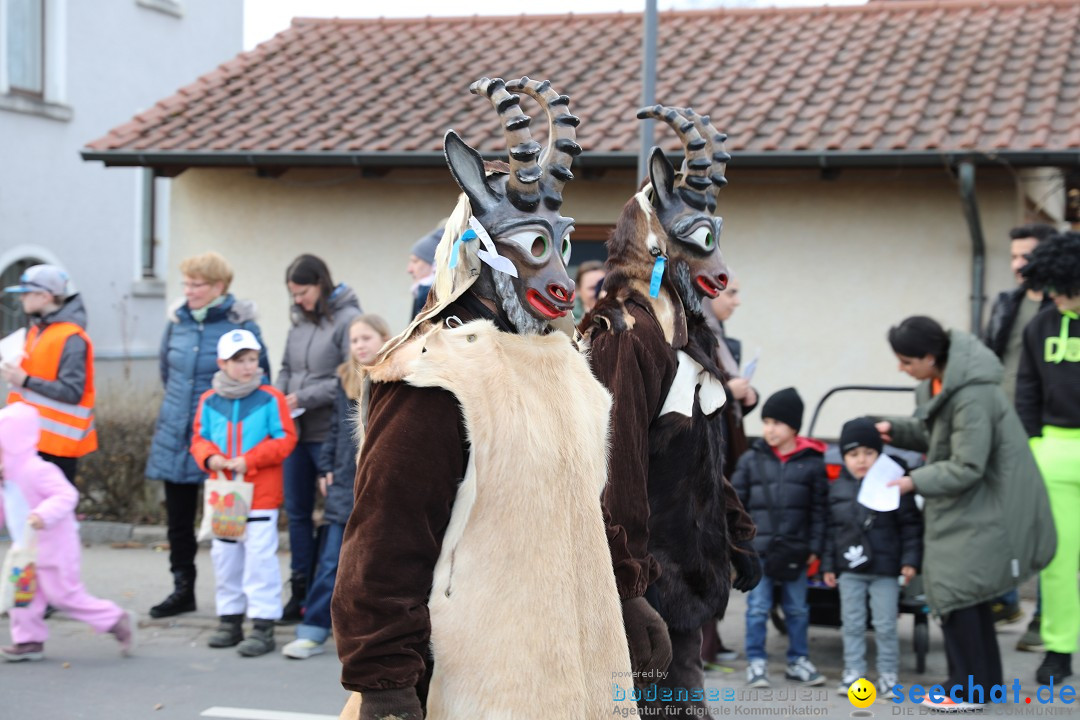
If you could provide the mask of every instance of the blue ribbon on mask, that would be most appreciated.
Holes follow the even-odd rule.
[[[464,242],[475,240],[479,237],[474,230],[470,228],[465,230],[459,238],[453,243],[449,265],[451,269],[457,266],[461,249]]]
[[[666,264],[666,258],[661,255],[656,258],[652,272],[649,291],[650,297],[654,298],[658,297]]]

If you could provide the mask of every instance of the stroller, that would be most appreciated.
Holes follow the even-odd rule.
[[[917,575],[913,580],[902,588],[898,608],[900,613],[914,615],[913,647],[916,661],[916,671],[922,674],[925,670],[925,660],[929,647],[929,610],[923,590],[921,576]],[[819,574],[819,562],[807,567],[808,583],[807,597],[810,625],[837,628],[842,626],[839,593],[837,589],[827,587]],[[838,393],[851,391],[899,393],[913,393],[914,388],[899,386],[852,386],[835,387],[827,392],[817,404],[808,431],[809,437],[814,437],[814,428],[825,402]],[[826,468],[830,483],[839,476],[843,461],[836,441],[817,438],[827,445],[825,457]],[[885,452],[905,464],[908,469],[914,469],[924,464],[926,458],[919,453],[887,446]],[[771,612],[772,625],[782,634],[787,634],[787,627],[779,603],[775,603]],[[868,629],[873,630],[868,613]],[[921,510],[921,498],[915,499]],[[773,597],[781,596],[778,591]]]

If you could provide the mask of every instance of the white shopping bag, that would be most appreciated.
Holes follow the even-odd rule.
[[[27,523],[20,542],[12,544],[5,557],[3,565],[0,569],[0,614],[15,608],[21,608],[29,605],[36,594],[38,585],[36,569],[37,551],[37,531]]]
[[[246,538],[246,527],[253,497],[253,484],[245,482],[243,474],[234,473],[234,480],[226,480],[219,473],[213,478],[207,479],[204,485],[203,517],[198,535],[198,540],[216,539],[241,542]]]

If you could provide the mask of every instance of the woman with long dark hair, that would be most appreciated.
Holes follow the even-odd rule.
[[[286,271],[286,284],[294,304],[291,311],[292,325],[287,338],[284,356],[276,385],[284,394],[296,421],[299,443],[284,464],[285,508],[287,513],[291,556],[291,597],[284,609],[283,622],[300,621],[314,558],[314,526],[312,518],[318,475],[317,463],[322,445],[331,427],[334,399],[338,383],[336,370],[349,356],[349,326],[352,319],[361,313],[359,301],[352,289],[343,284],[334,285],[326,262],[313,255],[305,254],[295,258]]]
[[[927,702],[942,709],[974,708],[988,701],[990,688],[1004,680],[990,602],[1047,565],[1054,553],[1055,537],[1046,491],[1018,416],[1000,386],[1004,368],[992,351],[967,332],[945,329],[931,318],[915,315],[889,330],[888,340],[899,362],[899,369],[922,383],[916,389],[917,407],[913,418],[882,418],[876,425],[886,443],[927,453],[927,464],[894,482],[903,493],[916,492],[925,497],[923,574],[928,605],[942,620],[949,675],[943,687],[964,702],[947,697],[940,703]],[[984,691],[968,696],[969,675]]]

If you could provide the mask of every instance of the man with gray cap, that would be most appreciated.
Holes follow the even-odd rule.
[[[412,317],[417,316],[426,302],[427,296],[434,279],[434,273],[435,251],[443,235],[445,223],[445,218],[434,230],[417,240],[413,246],[407,266],[407,271],[412,277],[414,281],[412,288],[413,302]]]
[[[86,313],[81,297],[71,289],[67,273],[55,265],[34,265],[22,274],[19,284],[5,288],[4,292],[20,294],[23,311],[31,320],[21,361],[15,365],[9,361],[0,367],[0,374],[9,386],[8,404],[19,401],[35,406],[41,415],[40,456],[60,467],[69,481],[74,482],[78,458],[98,449],[93,414],[95,396],[93,374],[93,346],[86,332]]]

